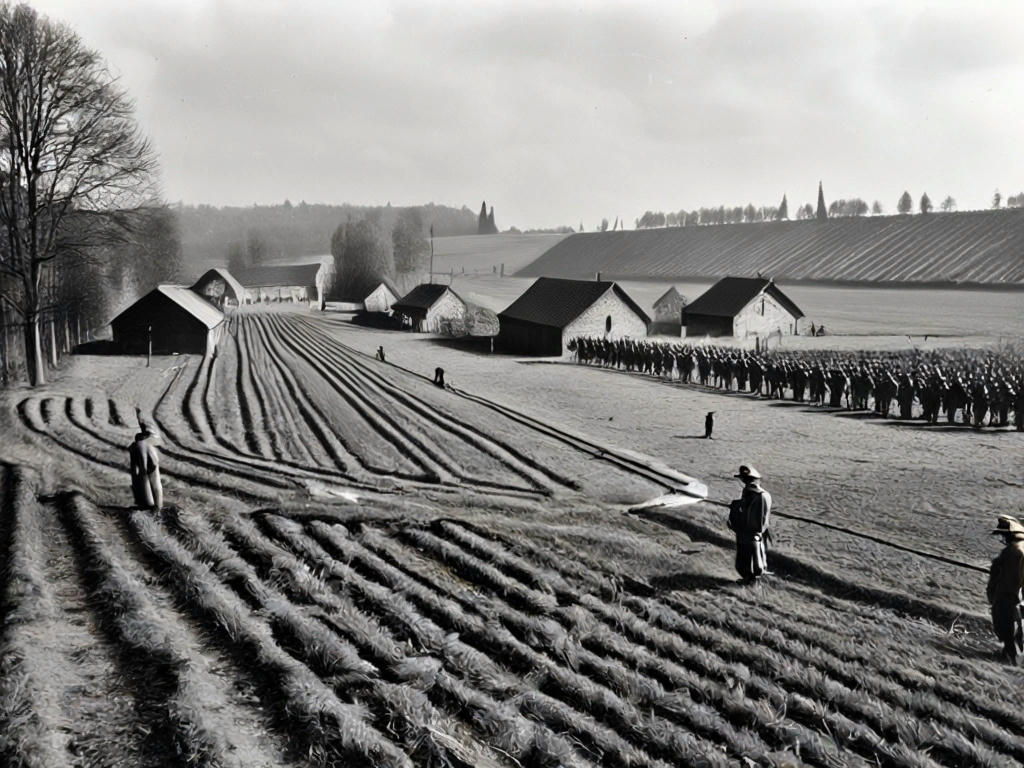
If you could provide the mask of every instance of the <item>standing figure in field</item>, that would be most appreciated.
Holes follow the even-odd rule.
[[[163,497],[158,454],[155,444],[159,438],[144,421],[139,431],[129,449],[131,484],[135,507],[159,511],[162,507]]]
[[[382,345],[377,347],[376,355],[376,359],[382,362],[385,362],[385,353]]]
[[[741,582],[747,584],[755,582],[760,576],[767,572],[766,539],[770,537],[769,530],[772,499],[770,494],[760,486],[761,475],[755,468],[743,464],[735,476],[743,482],[744,486],[740,499],[733,500],[730,504],[729,527],[736,535],[736,554],[735,567],[741,578]]]
[[[704,439],[713,439],[712,435],[714,427],[714,411],[712,411],[707,413],[705,420],[705,430]]]
[[[999,515],[997,527],[991,533],[1003,536],[1004,548],[992,562],[987,588],[987,597],[991,607],[993,628],[998,638],[1003,644],[1002,655],[1009,662],[1017,666],[1024,657],[1024,620],[1021,615],[1024,609],[1024,526],[1017,518],[1007,515]]]
[[[445,388],[444,373],[444,369],[440,367],[435,367],[435,373],[433,383],[441,388]]]

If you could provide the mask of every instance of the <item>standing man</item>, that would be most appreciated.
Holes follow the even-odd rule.
[[[736,535],[736,557],[735,566],[743,584],[754,583],[763,574],[767,572],[766,547],[766,540],[769,536],[770,513],[772,500],[770,494],[760,486],[761,475],[754,467],[742,465],[735,477],[741,480],[744,485],[741,498],[731,501],[728,523],[729,527]]]
[[[1022,615],[1024,604],[1024,526],[1017,518],[1007,515],[999,515],[997,527],[991,533],[1003,536],[1004,548],[992,562],[987,589],[987,597],[991,607],[993,628],[998,638],[1003,644],[1002,656],[1012,664],[1018,665],[1024,656],[1024,621]]]
[[[162,485],[159,464],[159,458],[155,443],[159,439],[149,425],[144,422],[140,426],[140,431],[129,448],[131,485],[136,507],[158,511],[162,508]]]
[[[712,434],[714,426],[714,411],[710,411],[712,412],[708,412],[705,418],[705,432],[704,439],[713,439]]]

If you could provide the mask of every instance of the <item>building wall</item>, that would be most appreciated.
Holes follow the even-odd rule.
[[[175,303],[163,297],[155,297],[146,301],[141,301],[111,323],[114,342],[127,354],[146,354],[151,328],[154,354],[186,353],[201,354],[206,353],[208,341],[218,339],[222,323],[215,328],[217,336],[213,337],[205,325]]]
[[[536,325],[515,320],[502,319],[500,323],[497,345],[502,349],[518,354],[553,356],[561,355],[563,351],[561,331],[557,328]]]
[[[577,318],[562,330],[563,348],[572,337],[588,336],[615,339],[627,337],[636,339],[646,338],[648,329],[645,321],[618,296],[611,287],[604,294]],[[607,331],[607,320],[611,317],[611,330]]]
[[[427,332],[438,333],[440,329],[440,321],[445,318],[456,319],[464,319],[466,312],[465,304],[450,291],[446,291],[428,310],[419,330]]]
[[[745,307],[735,316],[733,324],[733,335],[737,338],[746,338],[752,336],[764,336],[778,331],[785,335],[792,335],[798,332],[797,319],[785,308],[770,295],[765,293],[757,297]]]
[[[391,305],[397,301],[399,297],[394,296],[387,287],[382,285],[377,287],[369,296],[367,296],[364,303],[365,311],[377,313],[391,313]]]

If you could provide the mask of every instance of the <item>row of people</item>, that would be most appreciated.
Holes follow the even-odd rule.
[[[660,377],[767,397],[853,410],[872,410],[887,418],[892,414],[901,419],[921,418],[933,424],[942,419],[951,424],[959,421],[976,426],[1007,426],[1012,422],[1018,430],[1024,430],[1024,356],[1013,353],[963,349],[891,352],[775,351],[759,353],[722,346],[645,340],[581,337],[570,340],[568,347],[578,362],[655,375]]]

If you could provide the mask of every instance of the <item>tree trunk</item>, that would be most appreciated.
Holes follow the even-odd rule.
[[[71,343],[70,322],[70,315],[65,312],[63,324],[64,332],[64,340],[65,344],[64,349],[64,354],[70,354],[72,347]]]
[[[26,316],[24,325],[26,370],[30,386],[38,386],[46,383],[45,368],[41,340],[41,330],[38,313],[32,312]]]
[[[50,352],[51,367],[55,369],[58,364],[58,353],[56,327],[55,316],[51,313],[49,324]]]

